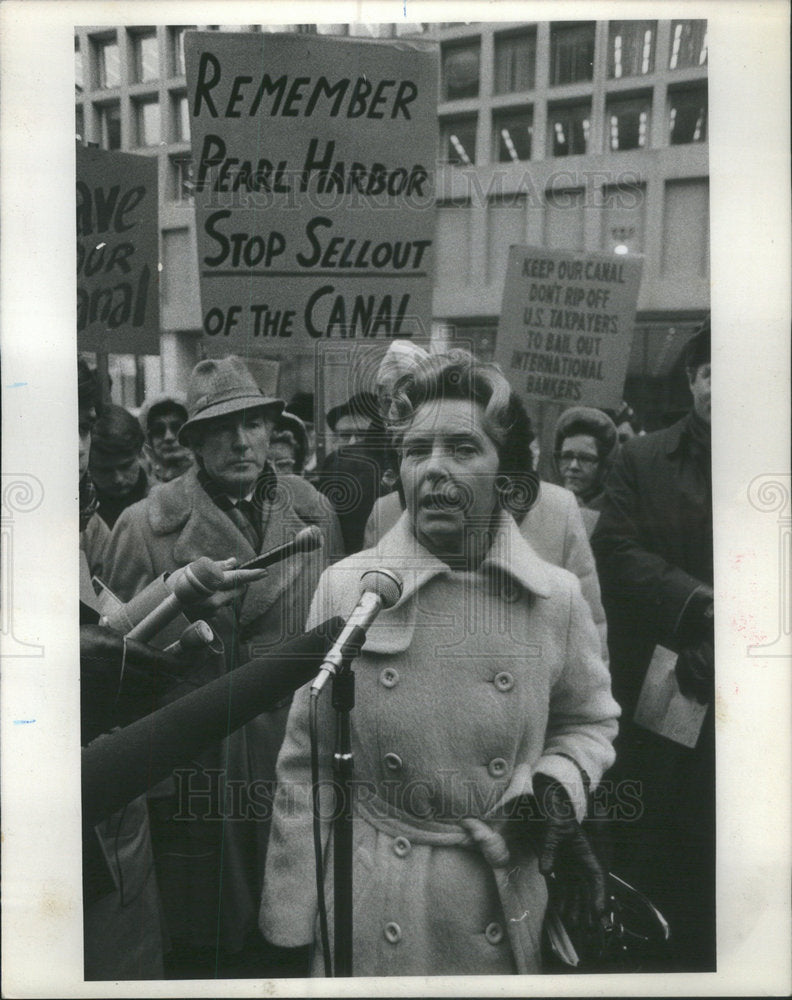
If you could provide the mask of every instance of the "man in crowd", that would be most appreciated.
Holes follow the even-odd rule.
[[[329,454],[322,465],[317,484],[319,489],[331,500],[338,515],[347,556],[363,549],[366,524],[377,499],[393,491],[398,478],[396,470],[397,462],[385,424],[390,407],[393,388],[399,378],[416,368],[428,355],[426,351],[410,342],[397,340],[391,343],[378,368],[376,379],[376,395],[370,392],[360,393],[346,405],[354,404],[356,410],[365,414],[369,422],[367,429],[359,434],[355,443],[344,446]],[[328,421],[335,412],[330,410]]]
[[[670,428],[625,442],[605,484],[606,495],[592,539],[606,609],[614,693],[624,712],[614,780],[640,781],[642,816],[616,829],[613,866],[648,894],[670,921],[677,970],[699,971],[715,969],[714,888],[715,859],[713,585],[711,445],[710,327],[708,318],[684,350],[684,364],[693,401],[692,411]],[[695,703],[709,706],[693,749],[632,723],[643,681],[658,645],[677,654],[675,680],[695,715]]]
[[[143,404],[138,418],[145,437],[144,449],[153,479],[158,482],[168,482],[180,475],[192,466],[192,455],[189,449],[180,443],[178,437],[181,428],[188,418],[185,402],[175,394],[159,395]]]
[[[241,564],[292,539],[305,526],[317,524],[324,535],[324,550],[302,554],[271,567],[266,577],[249,585],[243,599],[218,609],[208,621],[224,645],[225,658],[219,669],[231,670],[302,632],[316,583],[328,557],[341,554],[337,519],[325,498],[299,476],[277,476],[268,459],[269,435],[284,402],[264,395],[240,358],[201,361],[192,372],[187,401],[188,418],[178,436],[195,454],[196,466],[177,478],[154,489],[148,498],[123,513],[112,535],[108,555],[110,589],[125,602],[159,576],[204,556],[220,561],[234,556]],[[170,975],[264,975],[273,973],[256,926],[268,826],[270,788],[288,710],[286,705],[261,715],[200,757],[197,769],[178,779],[173,794],[153,802],[152,833],[168,932],[173,946]]]
[[[363,439],[372,422],[377,416],[377,402],[372,392],[364,392],[356,393],[343,403],[330,409],[326,415],[326,422],[329,429],[332,433],[331,445],[333,450],[357,443]]]
[[[98,512],[109,528],[113,528],[123,510],[145,497],[149,488],[148,480],[142,464],[143,433],[137,420],[123,407],[112,404],[106,406],[93,428],[91,440],[89,468],[99,501]]]

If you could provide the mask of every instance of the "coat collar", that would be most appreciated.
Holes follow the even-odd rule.
[[[173,555],[179,565],[184,565],[201,556],[219,560],[235,555],[241,564],[257,555],[247,539],[227,515],[215,504],[197,480],[197,470],[193,468],[177,479],[154,489],[148,498],[148,518],[154,535],[163,536],[179,533],[173,543]],[[241,625],[261,615],[296,578],[303,569],[303,559],[290,559],[274,569],[264,578],[248,586],[239,617]],[[290,540],[306,523],[294,509],[287,490],[283,488],[266,511],[261,551],[265,552]]]
[[[492,546],[482,563],[482,570],[488,570],[510,577],[536,596],[546,598],[550,596],[551,584],[546,566],[522,536],[512,517],[502,511],[497,522],[495,538]],[[403,579],[403,591],[399,604],[405,602],[419,589],[436,576],[452,572],[447,564],[431,553],[416,539],[410,527],[409,513],[405,511],[395,525],[383,537],[375,550],[378,563],[398,571]]]

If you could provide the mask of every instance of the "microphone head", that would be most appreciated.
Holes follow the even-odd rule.
[[[380,597],[383,609],[391,608],[397,603],[401,596],[403,589],[402,579],[394,570],[378,569],[365,571],[360,578],[361,595],[371,591]]]
[[[323,536],[320,529],[316,524],[301,530],[296,534],[293,540],[294,548],[294,554],[299,554],[311,552],[321,547],[323,543]]]

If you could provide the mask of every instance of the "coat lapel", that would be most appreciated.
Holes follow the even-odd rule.
[[[271,567],[267,575],[261,580],[249,586],[240,611],[240,625],[245,626],[267,611],[284,591],[291,587],[305,567],[306,556],[290,558]],[[272,504],[265,505],[262,512],[262,541],[261,552],[265,553],[293,539],[296,533],[307,525],[299,516],[285,496],[285,491],[277,489]]]
[[[344,564],[355,571],[379,567],[396,571],[402,579],[403,587],[401,598],[393,608],[382,611],[370,629],[364,648],[370,652],[393,653],[407,649],[412,641],[415,625],[415,607],[414,594],[436,576],[452,572],[445,563],[422,546],[411,532],[408,513],[404,512],[397,523],[382,539],[377,547],[361,555],[360,561],[353,558]],[[514,521],[509,515],[502,513],[494,543],[481,567],[508,575],[536,596],[544,598],[550,595],[550,582],[545,565],[521,535]]]

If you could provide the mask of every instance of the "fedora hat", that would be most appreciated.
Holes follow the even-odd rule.
[[[264,395],[244,362],[239,357],[229,356],[221,359],[209,359],[199,362],[192,371],[187,396],[188,419],[179,430],[179,443],[189,444],[188,437],[191,428],[229,414],[266,407],[271,410],[273,416],[279,415],[284,407],[284,400]]]

